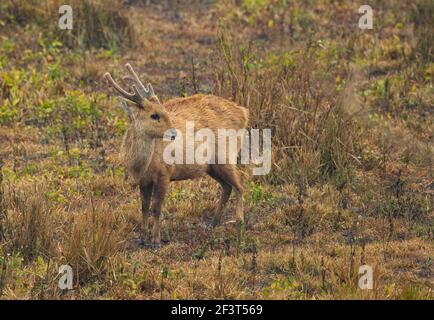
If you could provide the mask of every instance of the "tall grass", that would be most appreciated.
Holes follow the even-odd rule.
[[[434,56],[433,48],[434,38],[434,34],[432,31],[434,28],[434,22],[432,18],[434,15],[434,2],[427,0],[421,0],[417,1],[413,8],[411,15],[412,21],[415,25],[416,29],[416,52],[421,58],[423,62],[433,61]]]
[[[2,215],[0,220],[2,228],[2,240],[0,244],[0,254],[17,255],[26,263],[30,263],[36,259],[42,259],[46,261],[54,261],[58,264],[67,264],[73,267],[75,276],[78,283],[104,277],[109,269],[110,263],[109,258],[125,248],[123,238],[128,234],[127,225],[123,219],[123,215],[100,202],[99,200],[95,205],[90,197],[90,208],[86,208],[78,212],[68,212],[68,209],[55,204],[51,198],[47,187],[42,184],[32,184],[25,181],[16,185],[9,184],[3,188]]]
[[[3,240],[4,234],[3,226],[5,214],[5,211],[3,203],[4,203],[3,200],[3,169],[4,163],[2,159],[0,159],[0,242]]]
[[[65,242],[61,249],[61,255],[65,261],[73,267],[80,282],[87,281],[92,278],[100,278],[104,276],[109,269],[109,265],[108,257],[113,256],[122,249],[122,237],[126,235],[125,223],[120,222],[120,216],[108,208],[100,205],[96,208],[92,203],[91,210],[86,210],[81,213],[74,215],[71,219],[70,227],[63,230]]]
[[[336,74],[332,72],[326,73],[323,66],[318,61],[318,49],[308,45],[300,51],[271,53],[267,55],[261,54],[260,48],[251,42],[246,45],[236,46],[227,34],[221,33],[220,44],[222,62],[216,74],[215,81],[216,94],[228,97],[249,109],[251,128],[272,128],[273,160],[272,180],[277,183],[294,181],[305,187],[325,179],[331,178],[340,180],[348,178],[359,151],[358,127],[355,121],[345,110],[348,99],[344,98],[344,89],[340,90],[336,83]]]
[[[41,26],[45,34],[49,34],[63,42],[72,48],[101,48],[116,49],[120,47],[132,47],[136,45],[137,41],[137,37],[133,24],[130,20],[125,8],[121,1],[109,0],[110,1],[94,0],[73,0],[68,2],[73,11],[73,30],[61,30],[58,26],[58,19],[60,18],[59,7],[64,3],[58,0],[34,0],[28,1],[6,0],[0,4],[1,9],[0,20],[4,20],[7,24],[17,24],[23,26],[31,24]]]
[[[35,184],[26,190],[19,187],[11,186],[3,189],[3,199],[2,203],[3,213],[2,221],[3,237],[9,252],[15,253],[20,252],[25,260],[29,260],[33,259],[39,255],[49,257],[54,253],[56,245],[54,235],[54,229],[53,213],[47,197],[43,192],[40,185]]]

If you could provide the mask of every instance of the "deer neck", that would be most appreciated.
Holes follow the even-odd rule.
[[[122,149],[123,156],[126,165],[129,170],[135,175],[140,175],[148,170],[151,161],[154,153],[155,145],[155,139],[150,137],[146,135],[140,135],[133,129],[131,129],[126,132]]]

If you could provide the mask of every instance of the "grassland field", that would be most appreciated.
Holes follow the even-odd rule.
[[[222,0],[126,1],[70,0],[74,15],[73,30],[60,30],[58,26],[60,0],[2,0],[0,10],[0,299],[433,299],[434,274],[433,85],[434,2],[427,0],[399,1],[369,1],[373,11],[373,29],[359,29],[359,3],[352,1]],[[130,62],[144,81],[151,82],[161,100],[201,93],[222,96],[248,108],[250,115],[249,128],[272,129],[272,171],[266,176],[252,176],[250,165],[239,165],[244,177],[245,231],[228,222],[234,218],[234,198],[223,214],[222,223],[213,228],[209,225],[219,196],[218,185],[210,178],[172,183],[164,204],[161,225],[163,247],[154,249],[141,245],[142,223],[139,192],[119,160],[119,148],[129,121],[102,77],[106,70],[119,77],[126,62]],[[72,290],[59,289],[59,266],[71,265],[74,277]],[[359,266],[368,264],[373,270],[373,289],[359,289]]]

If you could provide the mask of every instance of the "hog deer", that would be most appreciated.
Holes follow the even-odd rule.
[[[221,185],[222,193],[214,214],[217,223],[233,189],[236,194],[236,216],[239,221],[244,221],[243,204],[243,187],[240,176],[235,164],[166,164],[163,160],[163,152],[169,141],[163,138],[169,135],[172,140],[176,138],[176,129],[185,134],[186,121],[194,121],[195,129],[208,128],[214,132],[220,128],[233,129],[237,130],[246,128],[248,121],[248,113],[247,109],[218,96],[197,94],[189,97],[172,99],[164,103],[160,103],[150,84],[145,87],[129,63],[125,65],[130,74],[124,80],[132,83],[132,94],[116,83],[108,71],[104,76],[107,81],[120,95],[121,105],[132,121],[124,136],[121,148],[121,157],[128,172],[139,186],[141,197],[141,208],[145,233],[148,229],[148,219],[151,212],[153,217],[153,246],[160,246],[160,215],[163,202],[167,192],[170,181],[193,179],[208,175]],[[134,107],[130,109],[125,100],[132,102]],[[237,146],[238,153],[242,146]],[[150,208],[152,196],[152,208]]]

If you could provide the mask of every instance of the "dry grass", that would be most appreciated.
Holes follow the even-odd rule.
[[[278,183],[288,183],[295,180],[303,189],[322,180],[334,177],[347,180],[351,165],[360,154],[358,125],[355,118],[345,112],[348,91],[345,87],[340,93],[334,84],[336,77],[342,70],[335,70],[322,74],[317,71],[323,67],[318,59],[319,52],[322,48],[309,47],[264,57],[256,52],[252,52],[252,45],[236,46],[223,34],[221,38],[221,47],[223,59],[220,70],[217,75],[217,94],[230,97],[239,103],[248,107],[250,111],[251,127],[256,128],[272,128],[274,139],[273,152],[274,171],[269,178]],[[352,86],[350,81],[345,86]]]
[[[424,0],[403,3],[399,1],[374,2],[375,30],[357,30],[357,7],[349,1],[339,2],[234,1],[165,3],[134,1],[125,6],[119,2],[75,1],[77,27],[72,34],[59,33],[44,8],[55,8],[57,1],[6,1],[0,4],[0,88],[0,298],[5,299],[202,299],[433,299],[433,203],[432,24],[432,3]],[[218,199],[215,183],[209,179],[173,183],[163,209],[161,250],[154,250],[142,245],[139,193],[126,176],[117,156],[122,135],[128,123],[114,99],[108,97],[101,76],[105,70],[113,70],[130,60],[143,78],[152,81],[157,94],[163,99],[195,92],[214,93],[231,99],[249,108],[252,128],[272,128],[273,164],[271,175],[246,180],[245,209],[248,223],[244,233],[231,223],[211,228],[212,210]],[[374,268],[374,290],[367,291],[358,289],[358,267],[366,263]],[[74,290],[60,290],[57,285],[59,266],[69,263],[74,271]],[[233,219],[232,199],[222,221]]]
[[[13,0],[2,1],[2,12],[0,19],[4,19],[4,23],[11,24],[15,23],[22,26],[41,27],[47,33],[61,41],[70,47],[91,48],[98,48],[117,49],[120,47],[131,47],[136,45],[138,40],[134,27],[134,24],[129,18],[120,1],[111,1],[91,0],[79,1],[75,0],[68,3],[73,9],[73,30],[60,30],[57,25],[59,17],[59,8],[63,3],[58,0],[33,0],[29,1]]]

